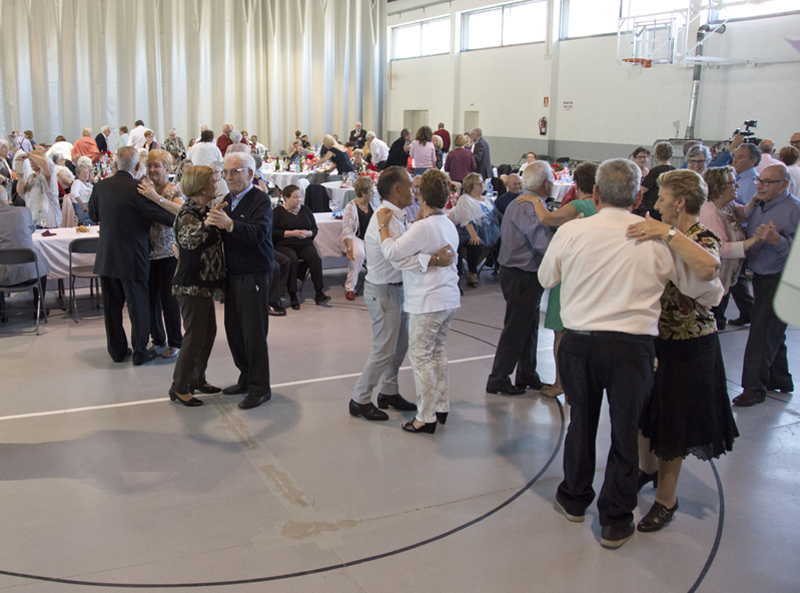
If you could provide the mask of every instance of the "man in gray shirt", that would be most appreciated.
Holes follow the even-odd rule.
[[[507,304],[503,328],[486,388],[486,392],[508,395],[521,395],[529,388],[539,390],[543,385],[536,370],[537,362],[536,356],[540,315],[540,301],[544,290],[538,279],[537,272],[554,232],[542,225],[536,215],[533,203],[514,201],[507,207],[501,228],[501,245],[498,261],[500,265],[500,284]],[[526,191],[543,200],[552,192],[554,177],[548,162],[536,161],[527,167],[523,175],[523,185]],[[516,379],[513,385],[510,376],[516,366]]]

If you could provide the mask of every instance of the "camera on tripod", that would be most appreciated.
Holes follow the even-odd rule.
[[[757,120],[746,120],[743,124],[744,129],[738,128],[733,132],[733,136],[740,134],[745,137],[753,136],[756,133],[750,130],[750,127],[757,128]]]

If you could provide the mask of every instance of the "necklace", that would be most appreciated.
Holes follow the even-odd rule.
[[[443,215],[445,213],[441,210],[436,210],[438,211],[434,211],[425,216],[425,218],[427,218],[431,216],[439,215]]]

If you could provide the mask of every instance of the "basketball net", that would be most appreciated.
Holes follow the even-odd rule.
[[[652,60],[643,58],[626,58],[622,60],[622,65],[626,72],[628,81],[637,80],[641,77],[644,70],[652,66]]]

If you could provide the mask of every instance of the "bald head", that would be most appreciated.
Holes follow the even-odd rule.
[[[782,163],[767,166],[761,173],[758,178],[757,189],[757,196],[759,200],[765,203],[769,203],[786,191],[791,180],[791,176],[787,167]]]
[[[769,139],[764,139],[759,143],[759,147],[762,153],[762,154],[766,154],[770,155],[775,151],[775,146],[773,140]]]
[[[522,181],[521,177],[517,174],[510,174],[507,178],[506,183],[506,187],[509,192],[517,194],[521,193],[522,187]]]

